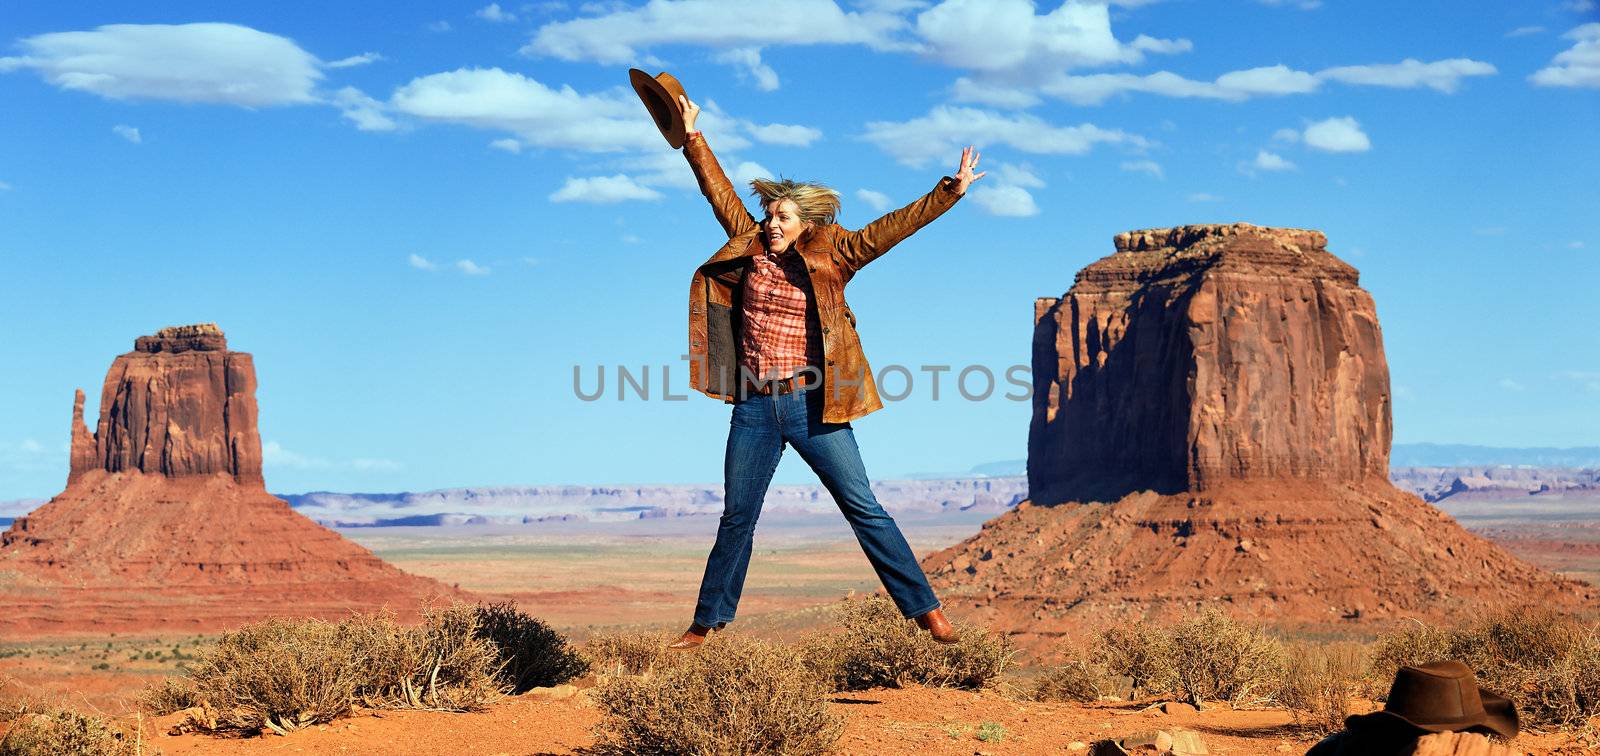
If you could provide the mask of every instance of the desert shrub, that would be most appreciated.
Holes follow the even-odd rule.
[[[1289,710],[1297,725],[1311,733],[1322,735],[1342,729],[1345,718],[1351,713],[1350,700],[1368,691],[1366,652],[1361,646],[1347,643],[1324,645],[1301,644],[1293,648],[1286,661],[1276,695],[1278,702]]]
[[[1176,674],[1173,664],[1173,653],[1169,632],[1149,622],[1136,621],[1123,625],[1114,625],[1101,631],[1092,651],[1091,663],[1113,675],[1128,678],[1130,687],[1129,697],[1134,700],[1147,693],[1167,693],[1176,689]]]
[[[675,639],[661,634],[638,631],[614,631],[594,635],[582,646],[581,653],[592,669],[602,675],[635,675],[648,673],[659,667],[672,664],[682,659],[685,655],[669,651],[666,647]]]
[[[265,727],[281,734],[313,724],[324,723],[349,712],[363,674],[340,626],[319,620],[272,618],[222,635],[212,647],[202,652],[191,672],[198,695],[215,711],[215,717],[206,724],[211,727],[252,731]]]
[[[1281,677],[1285,657],[1282,645],[1259,628],[1241,624],[1218,610],[1207,608],[1199,614],[1176,623],[1170,630],[1171,663],[1178,693],[1196,707],[1207,699],[1222,699],[1237,703],[1268,698],[1275,682]]]
[[[389,613],[357,615],[339,625],[361,674],[353,696],[365,705],[378,708],[415,708],[454,711],[478,710],[499,696],[504,689],[497,676],[501,664],[499,648],[478,633],[477,610],[471,605],[458,604],[444,608],[430,607],[424,611],[424,622],[415,626],[400,626]]]
[[[807,665],[839,691],[862,690],[874,687],[901,687],[908,684],[979,689],[997,679],[1015,654],[1007,638],[964,623],[954,623],[961,639],[955,644],[939,644],[911,621],[904,618],[889,598],[875,595],[862,599],[845,599],[833,608],[840,631],[816,633],[802,641],[802,654]]]
[[[657,668],[652,674],[612,677],[595,689],[595,700],[604,713],[597,729],[597,754],[638,754],[714,756],[753,754],[810,754],[827,752],[842,733],[842,719],[828,711],[826,684],[802,663],[796,649],[723,634],[712,637],[694,653],[681,655],[681,661]]]
[[[1385,693],[1398,667],[1454,659],[1473,669],[1479,685],[1510,697],[1516,704],[1521,719],[1525,724],[1560,727],[1583,727],[1590,717],[1600,715],[1600,640],[1595,626],[1555,612],[1506,612],[1455,628],[1443,629],[1419,626],[1380,637],[1371,672]]]
[[[587,672],[590,664],[569,645],[565,637],[540,620],[518,610],[512,602],[476,606],[477,635],[495,644],[501,665],[498,678],[517,694],[536,687],[546,687],[564,683]]]
[[[173,678],[169,677],[154,685],[146,687],[141,693],[139,699],[143,709],[156,716],[162,716],[201,705],[201,699],[192,681],[186,678]]]
[[[0,756],[136,756],[142,752],[137,733],[125,732],[104,718],[86,715],[66,709],[58,709],[47,713],[22,714],[0,742]]]
[[[1107,672],[1081,653],[1072,653],[1061,663],[1049,668],[1034,682],[1030,696],[1033,700],[1051,702],[1093,702],[1106,693],[1110,686]]]

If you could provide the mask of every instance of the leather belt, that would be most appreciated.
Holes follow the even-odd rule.
[[[807,388],[811,385],[805,382],[807,376],[803,374],[797,374],[788,378],[759,382],[747,379],[745,384],[751,392],[763,395],[783,394]]]

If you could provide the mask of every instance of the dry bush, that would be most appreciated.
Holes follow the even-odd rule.
[[[1208,608],[1197,615],[1181,621],[1170,627],[1170,650],[1177,691],[1189,703],[1198,706],[1206,699],[1224,699],[1236,704],[1269,700],[1274,683],[1281,678],[1285,657],[1282,645],[1259,628],[1242,624],[1216,609]]]
[[[530,689],[561,684],[586,673],[589,663],[569,645],[566,638],[543,622],[517,609],[513,601],[477,606],[477,636],[489,640],[497,648],[501,665],[499,677],[514,693],[523,693]]]
[[[939,644],[910,620],[905,619],[889,598],[875,595],[860,599],[844,599],[833,610],[842,631],[814,633],[803,641],[800,648],[807,665],[839,691],[862,690],[874,687],[901,687],[907,684],[979,689],[997,679],[1014,655],[1009,639],[965,623],[954,623],[959,635],[958,644]]]
[[[806,668],[795,649],[722,633],[712,637],[695,652],[681,655],[681,661],[656,668],[651,674],[613,677],[594,690],[594,699],[603,711],[595,751],[601,754],[639,754],[717,756],[752,754],[811,754],[827,752],[841,735],[843,720],[828,710],[826,684]]]
[[[154,685],[146,687],[141,693],[139,699],[142,709],[156,716],[163,716],[201,705],[202,701],[192,681],[187,678],[173,678],[169,677]]]
[[[1277,691],[1278,702],[1289,710],[1297,725],[1311,733],[1323,735],[1342,729],[1345,718],[1351,713],[1350,701],[1353,697],[1362,696],[1368,689],[1366,673],[1368,663],[1366,650],[1357,644],[1341,643],[1325,645],[1301,644],[1293,648],[1287,659]]]
[[[1091,702],[1106,694],[1112,684],[1105,670],[1081,655],[1072,655],[1061,664],[1051,667],[1034,684],[1030,696],[1033,700],[1049,702]]]
[[[138,733],[125,731],[103,717],[85,715],[68,709],[57,709],[53,711],[19,715],[11,729],[0,740],[0,756],[136,756],[147,751],[142,747]]]
[[[1176,691],[1177,681],[1170,636],[1167,630],[1147,622],[1135,621],[1125,625],[1108,627],[1100,633],[1091,653],[1090,663],[1112,675],[1129,679],[1129,699],[1138,699],[1141,694],[1161,694]]]
[[[683,659],[684,655],[670,651],[665,647],[676,639],[662,634],[642,631],[614,631],[594,635],[582,646],[581,653],[592,669],[602,676],[613,676],[646,674],[660,667],[674,664]]]
[[[157,711],[182,703],[204,706],[205,712],[190,723],[198,729],[255,731],[265,727],[281,734],[346,715],[357,701],[374,708],[419,708],[454,711],[479,710],[504,692],[499,680],[500,650],[489,640],[479,636],[476,608],[460,603],[446,608],[429,607],[420,625],[403,627],[390,613],[358,614],[336,624],[316,619],[273,618],[223,635],[213,646],[203,651],[190,671],[193,699],[182,690],[183,683],[170,681],[147,694],[147,704]]]
[[[203,651],[190,672],[200,698],[215,712],[205,725],[209,728],[255,731],[265,726],[281,734],[313,724],[324,723],[349,712],[364,675],[339,625],[319,620],[274,618],[242,627],[221,636],[213,646]]]
[[[1600,714],[1600,640],[1595,626],[1555,612],[1506,612],[1455,628],[1441,629],[1421,626],[1380,637],[1372,670],[1385,692],[1398,667],[1454,659],[1473,669],[1479,685],[1509,697],[1515,702],[1522,722],[1529,725],[1573,728],[1584,727],[1588,719]]]
[[[471,605],[459,604],[444,608],[428,607],[424,612],[424,621],[416,626],[401,626],[388,614],[357,615],[339,625],[363,674],[354,694],[364,705],[377,708],[412,708],[454,711],[480,710],[504,692],[497,676],[501,662],[499,649],[490,641],[478,635],[477,610]]]

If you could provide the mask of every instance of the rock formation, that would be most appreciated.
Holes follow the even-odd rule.
[[[100,420],[92,437],[82,425],[82,393],[75,401],[69,485],[91,470],[135,471],[172,477],[226,473],[240,484],[262,484],[260,439],[256,424],[255,375],[251,354],[228,351],[224,334],[213,323],[169,328],[136,340],[134,351],[115,358],[102,388]]]
[[[1388,374],[1373,299],[1358,284],[1357,270],[1327,252],[1321,232],[1234,224],[1137,231],[1116,236],[1116,252],[1086,267],[1063,297],[1038,299],[1033,345],[1034,409],[1029,438],[1030,501],[988,522],[976,537],[928,557],[924,565],[949,602],[983,621],[1043,638],[1078,625],[1079,618],[1169,615],[1209,603],[1290,625],[1407,617],[1441,619],[1525,600],[1561,607],[1596,606],[1594,588],[1540,571],[1468,532],[1414,495],[1397,490],[1386,478],[1391,431]]]
[[[273,614],[337,616],[356,609],[388,605],[407,615],[428,597],[464,595],[439,583],[402,572],[352,542],[302,516],[266,492],[261,473],[261,444],[257,428],[256,381],[251,354],[229,351],[221,330],[207,324],[165,329],[136,341],[134,350],[115,359],[104,383],[95,434],[84,425],[84,393],[76,391],[71,426],[71,466],[66,489],[0,534],[0,626],[4,634],[82,630],[106,631],[209,630]]]

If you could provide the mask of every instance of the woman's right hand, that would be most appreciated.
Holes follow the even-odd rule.
[[[683,114],[686,133],[695,131],[695,122],[700,111],[699,106],[695,104],[684,95],[678,95],[678,103]]]

